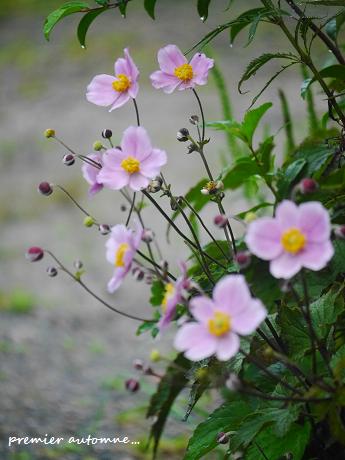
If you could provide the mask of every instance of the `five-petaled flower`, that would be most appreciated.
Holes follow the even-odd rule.
[[[124,58],[117,59],[115,63],[115,76],[103,74],[95,76],[87,87],[86,97],[88,101],[100,106],[111,106],[109,112],[124,105],[130,98],[135,99],[138,93],[139,87],[138,82],[139,72],[126,47],[124,51]]]
[[[98,182],[111,189],[118,190],[128,185],[132,190],[137,191],[148,186],[151,179],[155,178],[160,172],[161,167],[166,163],[167,159],[165,151],[152,147],[150,139],[145,129],[141,127],[130,127],[125,130],[121,143],[121,149],[117,148],[110,149],[105,152],[103,156],[103,167],[97,177]]]
[[[110,237],[106,243],[106,258],[115,268],[113,276],[108,283],[108,290],[111,294],[118,289],[131,267],[133,259],[141,241],[143,231],[138,223],[136,230],[134,231],[121,224],[112,227]]]
[[[291,201],[286,200],[279,204],[276,210],[275,218],[263,217],[252,222],[249,226],[245,239],[248,249],[259,258],[270,261],[270,273],[277,278],[289,279],[295,275],[304,267],[316,271],[325,267],[333,255],[334,250],[330,240],[331,227],[328,211],[318,202],[307,202],[298,206]]]
[[[196,321],[185,323],[177,333],[174,344],[176,349],[183,352],[187,358],[193,361],[198,361],[211,356],[215,354],[218,360],[224,361],[228,360],[238,352],[240,347],[239,335],[248,335],[254,332],[267,315],[267,311],[260,300],[252,298],[244,277],[240,275],[228,275],[221,279],[215,286],[212,299],[205,296],[194,297],[190,302],[191,312]]]
[[[158,59],[160,70],[153,72],[150,77],[153,87],[157,89],[163,89],[164,92],[168,94],[172,93],[176,89],[183,90],[193,88],[197,85],[205,85],[207,82],[208,74],[209,70],[213,67],[214,63],[213,59],[208,58],[202,53],[196,53],[189,63],[184,55],[176,45],[168,45],[158,51]]]
[[[98,181],[98,175],[100,170],[97,166],[97,164],[102,167],[103,163],[102,158],[102,153],[94,153],[96,154],[91,154],[86,157],[90,160],[90,163],[86,162],[83,163],[82,170],[83,176],[90,185],[89,191],[89,195],[92,196],[98,192],[103,189],[103,184]]]

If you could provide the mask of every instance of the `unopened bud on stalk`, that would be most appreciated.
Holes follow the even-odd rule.
[[[151,180],[147,188],[147,191],[150,193],[156,193],[160,191],[162,187],[163,181],[161,177],[159,176],[158,175],[155,179]]]
[[[58,271],[55,266],[54,268],[52,265],[52,267],[48,267],[46,271],[47,271],[48,276],[53,277],[57,276],[58,272]]]
[[[264,349],[263,351],[263,355],[265,359],[271,360],[274,356],[275,352],[274,352],[273,348],[267,345]]]
[[[112,132],[110,129],[105,129],[101,132],[103,133],[101,134],[103,138],[108,139],[110,139],[111,138],[113,133]]]
[[[242,269],[246,268],[250,265],[251,261],[251,255],[249,251],[239,251],[235,256],[235,260],[237,263],[240,269]]]
[[[146,274],[145,281],[147,285],[152,285],[153,281],[153,278],[151,274]]]
[[[224,188],[224,185],[222,181],[210,181],[205,184],[205,186],[201,189],[201,193],[205,195],[214,195]]]
[[[135,359],[133,362],[133,366],[136,370],[141,371],[143,371],[144,367],[144,361],[140,359]]]
[[[30,262],[34,262],[38,261],[42,259],[44,255],[44,252],[42,248],[33,246],[35,247],[30,247],[27,251],[25,255],[26,259],[30,261]]]
[[[318,189],[318,184],[314,179],[310,178],[305,178],[301,180],[298,186],[298,188],[302,194],[306,194],[313,193]]]
[[[144,229],[142,236],[142,241],[149,243],[153,241],[154,237],[154,232],[150,229]]]
[[[181,128],[177,133],[177,140],[181,142],[185,142],[188,141],[189,133],[188,129],[184,128]]]
[[[187,147],[187,154],[191,154],[193,152],[197,150],[197,148],[196,144],[192,143],[190,143]]]
[[[55,130],[53,129],[47,129],[44,131],[44,135],[46,138],[50,138],[55,136]]]
[[[124,212],[127,210],[127,206],[124,204],[123,203],[120,207],[120,209],[123,213]]]
[[[52,186],[47,182],[41,182],[38,187],[38,190],[42,195],[47,196],[51,195],[53,192]]]
[[[104,148],[102,142],[100,141],[95,141],[93,144],[93,148],[95,151],[99,151],[103,149],[101,148]]]
[[[250,211],[246,213],[244,219],[245,223],[247,223],[248,224],[257,219],[257,215],[255,213]]]
[[[137,392],[140,388],[140,385],[138,381],[134,379],[130,378],[132,379],[128,379],[125,383],[125,386],[127,390],[133,393]]]
[[[75,260],[73,264],[75,269],[78,270],[82,269],[83,265],[82,261],[78,260]]]
[[[90,228],[88,227],[92,227],[95,223],[95,222],[94,218],[90,216],[86,216],[83,222],[84,226]]]
[[[340,225],[342,226],[337,226],[335,229],[335,235],[339,238],[345,239],[345,225]]]
[[[196,115],[191,115],[189,119],[189,122],[193,125],[197,125],[199,121],[199,117]]]
[[[134,267],[132,270],[132,274],[134,278],[138,281],[144,280],[143,279],[145,275],[144,271],[139,267]]]
[[[225,228],[228,223],[228,220],[226,216],[222,214],[218,214],[220,215],[215,216],[214,220],[214,224],[218,227],[221,228]]]
[[[105,235],[109,234],[111,230],[109,225],[107,224],[100,224],[99,226],[99,230],[102,235]]]
[[[237,391],[241,386],[241,382],[238,376],[234,373],[230,373],[225,383],[226,388],[231,391]]]
[[[150,360],[153,362],[157,362],[161,360],[161,356],[160,352],[156,349],[153,349],[150,354]]]
[[[66,166],[70,166],[74,164],[75,162],[75,156],[72,154],[65,154],[63,158],[63,162]]]
[[[221,432],[217,434],[217,443],[220,444],[226,444],[228,443],[230,439],[228,435],[226,433],[222,432]]]

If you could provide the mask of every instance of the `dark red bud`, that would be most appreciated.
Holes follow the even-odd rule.
[[[228,221],[227,217],[221,214],[220,214],[214,217],[214,223],[217,227],[221,228],[223,228],[227,225]]]
[[[44,181],[45,182],[41,182],[38,187],[38,191],[43,195],[48,196],[52,194],[53,190],[51,186],[48,182]]]
[[[229,441],[229,437],[226,433],[222,432],[221,432],[217,434],[217,443],[222,444],[227,444]]]
[[[244,268],[248,267],[251,261],[251,256],[249,252],[247,251],[241,251],[237,253],[235,257],[235,261],[236,261],[240,268]]]
[[[44,252],[42,248],[38,247],[30,247],[27,251],[25,255],[26,259],[30,261],[30,262],[34,262],[38,261],[42,259],[44,255]]]
[[[75,156],[72,154],[65,154],[63,158],[63,162],[66,166],[70,166],[74,164],[75,162]]]
[[[133,393],[137,392],[140,388],[140,384],[137,380],[133,379],[129,379],[125,382],[125,386],[127,390]]]
[[[314,179],[310,178],[306,178],[302,179],[299,185],[299,186],[301,193],[306,194],[312,193],[316,191],[318,188],[318,184]]]

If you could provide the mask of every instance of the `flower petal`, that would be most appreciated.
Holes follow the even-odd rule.
[[[127,128],[124,132],[122,139],[121,144],[122,151],[125,157],[129,156],[129,155],[134,157],[141,161],[143,161],[146,157],[150,155],[152,151],[152,147],[150,139],[146,130],[142,127],[134,127],[132,126]]]
[[[204,53],[196,53],[191,60],[190,63],[193,69],[193,80],[196,84],[200,85],[204,85],[207,83],[208,73],[210,69],[214,66],[214,60],[206,57]]]
[[[322,204],[318,202],[309,202],[299,205],[299,224],[301,231],[307,236],[307,241],[316,242],[320,242],[329,239],[331,231],[330,221],[329,214]]]
[[[263,260],[270,260],[276,258],[282,251],[282,247],[280,242],[281,234],[281,230],[279,225],[275,219],[267,217],[263,217],[254,221],[249,225],[245,239],[246,244],[251,252]]]
[[[215,307],[217,310],[224,311],[232,316],[238,314],[245,309],[251,300],[250,293],[247,284],[243,275],[229,275],[222,278],[216,285],[213,292],[213,298],[215,303]]]
[[[132,190],[137,191],[141,190],[141,189],[145,188],[149,185],[149,181],[150,182],[148,178],[139,173],[135,173],[135,174],[130,175],[129,180],[129,185]]]
[[[117,170],[113,170],[109,168],[103,167],[100,171],[98,177],[98,181],[104,185],[104,186],[113,190],[119,190],[129,184],[130,178],[129,174],[125,171]]]
[[[198,296],[191,299],[190,304],[190,309],[193,316],[196,320],[203,324],[206,324],[210,318],[214,316],[214,304],[212,300],[207,297],[202,296]]]
[[[166,164],[167,160],[167,155],[165,151],[156,148],[152,150],[150,155],[145,158],[141,163],[140,168],[141,173],[150,179],[153,178],[159,174],[162,166]]]
[[[127,91],[125,92],[119,92],[121,93],[116,92],[116,98],[113,103],[109,111],[110,112],[111,112],[117,108],[118,108],[122,106],[127,103],[130,98],[130,97]]]
[[[139,90],[139,86],[137,82],[133,82],[129,89],[128,90],[128,94],[129,94],[131,98],[135,99],[137,96]]]
[[[282,231],[283,230],[293,227],[298,227],[299,213],[297,205],[293,202],[288,200],[283,200],[277,207],[275,215],[276,219],[280,226]]]
[[[155,89],[163,89],[163,91],[167,94],[171,94],[178,86],[181,82],[177,77],[173,76],[161,71],[156,71],[152,73],[150,77],[152,85]]]
[[[207,332],[203,326],[194,322],[190,322],[183,325],[178,331],[175,337],[174,343],[174,347],[179,351],[184,351],[188,349],[197,345],[208,335]]]
[[[247,307],[238,314],[232,316],[231,326],[234,331],[239,334],[244,335],[248,335],[254,332],[264,319],[267,315],[267,311],[260,300],[256,299],[252,299],[247,305]]]
[[[307,244],[306,248],[299,255],[301,263],[306,268],[317,271],[325,267],[334,255],[334,249],[332,243],[328,240],[323,242],[317,243],[312,242]]]
[[[113,293],[120,287],[126,274],[126,271],[121,267],[116,269],[113,276],[110,280],[107,285],[108,292]]]
[[[87,89],[86,97],[88,101],[100,106],[107,106],[112,105],[116,97],[116,93],[112,87],[113,80],[114,82],[116,77],[104,74],[94,76]]]
[[[299,254],[295,255],[285,252],[278,257],[270,262],[270,273],[276,278],[290,279],[299,272],[302,266],[301,258]]]
[[[239,351],[240,345],[240,341],[238,335],[233,333],[230,333],[225,336],[220,338],[217,342],[216,351],[216,356],[218,360],[222,361],[226,361],[235,355]]]
[[[158,60],[161,70],[166,73],[173,75],[176,68],[188,62],[183,54],[180,50],[176,45],[168,45],[158,51]]]

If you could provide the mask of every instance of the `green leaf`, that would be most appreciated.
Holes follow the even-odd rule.
[[[308,163],[304,158],[300,158],[287,166],[286,170],[279,171],[279,179],[277,183],[278,198],[282,199],[287,196],[289,190],[292,184],[297,178],[306,164]]]
[[[235,39],[240,32],[246,27],[254,21],[255,22],[257,21],[255,28],[250,35],[255,33],[258,23],[263,17],[269,13],[273,13],[271,9],[263,8],[257,8],[248,10],[240,15],[234,22],[230,29],[230,40],[232,45]]]
[[[243,185],[246,180],[253,175],[260,174],[260,170],[256,163],[253,159],[248,157],[246,157],[237,159],[234,165],[224,171],[222,177],[222,181],[224,185],[224,189],[235,189]]]
[[[294,156],[295,159],[303,159],[307,162],[306,167],[304,173],[306,177],[314,177],[315,179],[319,179],[328,163],[328,162],[334,154],[334,147],[330,147],[325,143],[320,143],[322,144],[301,145],[297,150]]]
[[[316,6],[321,6],[319,5],[328,6],[344,6],[344,0],[312,0],[310,1],[305,1],[305,3]]]
[[[274,206],[274,203],[264,202],[259,204],[258,204],[247,210],[237,214],[236,217],[240,219],[244,219],[247,213],[254,213],[258,210],[262,208],[273,206]]]
[[[165,287],[164,283],[160,280],[154,280],[151,286],[151,291],[150,304],[153,306],[161,306],[164,296],[165,291]]]
[[[85,42],[86,40],[86,35],[90,26],[96,17],[107,9],[108,8],[100,8],[89,12],[85,14],[78,25],[77,34],[80,44],[84,49],[86,46]]]
[[[127,0],[120,0],[118,4],[118,7],[120,12],[123,17],[127,16],[126,15],[126,13],[128,2]]]
[[[89,6],[87,3],[80,1],[69,1],[56,10],[49,14],[45,21],[43,29],[45,37],[49,42],[50,35],[52,30],[59,21],[63,18],[74,13],[78,12],[82,12],[89,8]]]
[[[330,365],[334,372],[336,378],[340,381],[344,381],[345,379],[345,345],[342,345],[333,356],[331,360]]]
[[[156,1],[158,0],[145,0],[144,3],[144,7],[146,11],[153,20],[155,19],[155,9]]]
[[[344,310],[343,299],[337,300],[340,293],[339,291],[330,290],[330,291],[321,297],[311,304],[311,311],[312,319],[317,335],[322,338],[326,338],[329,332],[331,326],[336,323],[338,317]]]
[[[267,111],[267,110],[271,108],[273,104],[270,102],[263,104],[259,107],[255,109],[247,111],[244,117],[242,124],[242,130],[246,137],[249,145],[252,145],[253,136],[258,125],[261,119]]]
[[[303,317],[299,308],[293,308],[286,306],[279,311],[278,318],[278,323],[280,324],[282,336],[286,344],[288,345],[289,355],[293,360],[297,360],[303,357],[310,348],[310,339],[306,322]]]
[[[109,2],[108,0],[95,0],[96,3],[102,6],[107,6]]]
[[[340,30],[345,21],[345,10],[344,10],[340,12],[327,23],[325,27],[325,30],[328,35],[332,40],[336,41]]]
[[[334,65],[329,66],[319,71],[319,75],[323,78],[332,78],[337,79],[343,81],[345,80],[345,65],[338,64],[334,64]],[[313,79],[308,78],[302,83],[301,90],[301,95],[304,100],[307,91],[313,82],[317,81],[315,77],[311,78]]]
[[[211,0],[198,0],[197,7],[198,13],[200,17],[200,19],[204,22],[207,20],[209,7]]]

